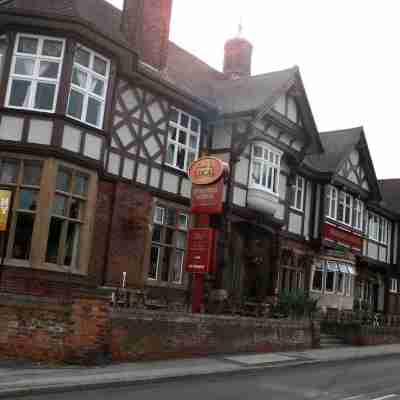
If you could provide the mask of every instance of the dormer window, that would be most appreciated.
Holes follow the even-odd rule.
[[[78,120],[101,129],[103,125],[105,102],[110,70],[110,61],[91,50],[80,45],[78,45],[75,52],[67,114],[71,117]]]
[[[6,101],[7,106],[14,108],[32,110],[46,112],[54,112],[55,110],[60,79],[65,45],[65,40],[50,37],[34,35],[18,34],[16,39],[11,68]]]
[[[253,145],[252,150],[251,179],[251,187],[269,192],[275,195],[279,194],[278,193],[279,182],[280,166],[282,152],[264,143],[259,142]]]

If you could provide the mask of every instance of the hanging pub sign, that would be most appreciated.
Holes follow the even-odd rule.
[[[216,243],[215,236],[215,230],[211,228],[193,228],[189,230],[186,260],[186,271],[193,273],[211,273],[214,259],[215,243]]]
[[[223,179],[224,175],[227,170],[227,165],[222,161],[216,158],[206,156],[194,161],[191,166],[188,174],[192,183],[191,206],[191,212],[195,214],[220,214],[223,210],[223,203],[224,183]]]
[[[7,229],[7,224],[10,206],[11,206],[11,202],[12,192],[8,190],[0,190],[0,232],[5,232]]]

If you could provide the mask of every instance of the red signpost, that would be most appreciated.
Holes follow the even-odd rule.
[[[223,209],[224,176],[227,172],[227,165],[217,158],[209,157],[203,157],[194,161],[189,170],[189,176],[192,182],[191,207],[191,213],[198,216],[197,227],[189,230],[188,241],[188,249],[186,257],[186,271],[193,274],[192,293],[192,313],[201,312],[203,301],[204,274],[214,272],[216,263],[216,255],[217,231],[209,227],[210,223],[209,216],[222,213]]]

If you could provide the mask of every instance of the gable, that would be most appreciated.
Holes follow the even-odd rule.
[[[359,186],[368,192],[370,190],[367,176],[361,162],[359,151],[354,148],[344,161],[338,172],[338,175]]]
[[[277,99],[272,107],[274,110],[283,115],[291,121],[301,126],[301,115],[300,110],[296,102],[295,98],[288,93],[285,93]]]

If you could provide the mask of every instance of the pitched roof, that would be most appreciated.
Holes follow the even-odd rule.
[[[322,172],[335,172],[343,158],[349,153],[349,149],[352,148],[360,141],[363,130],[362,126],[343,130],[331,131],[320,133],[320,137],[324,151],[322,154],[310,155],[306,157],[305,162],[310,166]]]
[[[384,206],[386,206],[393,211],[400,213],[400,179],[386,179],[384,180],[379,180],[378,182],[380,189]]]
[[[79,19],[87,23],[100,32],[112,39],[123,42],[126,46],[127,42],[121,30],[121,25],[122,11],[115,7],[105,0],[10,0],[0,5],[2,9],[15,10],[19,12],[26,12],[38,15],[54,15],[60,17],[68,18],[74,20]]]

